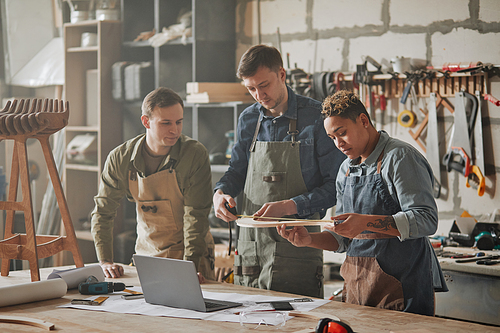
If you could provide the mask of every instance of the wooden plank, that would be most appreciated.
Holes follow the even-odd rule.
[[[483,92],[483,84],[484,76],[477,76],[475,82],[475,90],[479,90],[482,94]]]
[[[205,92],[201,93],[188,94],[185,99],[189,103],[219,103],[236,101],[247,102],[254,102],[253,98],[248,92],[245,94],[227,94],[213,93],[209,94]]]
[[[469,93],[474,94],[475,94],[475,82],[477,77],[468,77],[467,79],[468,91]]]
[[[431,92],[432,92],[432,86],[431,88],[432,82],[432,80],[431,79],[427,79],[424,81],[425,83],[424,85],[425,97],[429,97]]]
[[[468,91],[468,87],[467,82],[468,77],[461,77],[460,80],[460,89],[458,90],[464,90],[470,92],[468,93],[474,94],[473,90],[472,92]]]
[[[391,80],[391,98],[396,98],[398,93],[398,81],[400,80]]]
[[[453,82],[453,94],[455,94],[461,90],[460,78],[452,78]]]
[[[186,94],[192,94],[201,93],[205,92],[209,94],[223,94],[234,95],[245,94],[249,92],[246,87],[240,83],[234,82],[186,82]]]
[[[422,80],[418,81],[417,89],[416,93],[418,98],[419,97],[425,97],[424,86],[424,82],[425,81]]]
[[[398,82],[398,87],[396,97],[400,98],[402,95],[402,93],[404,89],[406,84],[406,80],[400,80],[396,81]]]
[[[237,225],[241,227],[265,228],[272,227],[277,227],[282,225],[293,226],[312,226],[330,224],[333,222],[330,220],[315,220],[307,221],[309,220],[286,221],[257,221],[251,218],[241,218],[236,221]]]
[[[32,318],[23,317],[11,316],[0,315],[0,322],[7,323],[20,324],[38,327],[44,329],[49,330],[53,330],[55,327],[55,325],[49,322],[43,320]]]
[[[446,96],[454,96],[454,94],[453,79],[444,79],[445,83],[445,92]]]
[[[415,133],[410,129],[409,128],[409,132],[410,134],[417,143],[421,147],[424,152],[426,152],[426,148],[422,143],[420,139],[419,139],[421,134],[427,125],[429,116],[427,112],[422,122],[419,127]],[[422,108],[421,111],[423,112]]]
[[[438,81],[438,91],[441,96],[446,96],[446,95],[445,79],[441,77]]]
[[[438,79],[434,78],[432,79],[431,80],[431,92],[438,92],[438,87],[439,89],[438,83]]]

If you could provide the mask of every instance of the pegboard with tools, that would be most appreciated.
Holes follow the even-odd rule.
[[[487,74],[478,74],[454,73],[447,76],[440,75],[440,77],[426,78],[425,77],[418,79],[415,75],[413,84],[417,97],[429,97],[432,92],[436,92],[443,97],[454,97],[457,92],[466,91],[473,94],[477,91],[482,92],[489,90],[484,88],[487,83]],[[395,77],[389,74],[373,75],[373,82],[372,91],[377,95],[384,94],[386,98],[402,98],[404,89],[407,85],[407,81],[411,75],[400,74]],[[349,77],[345,77],[346,81],[349,80]]]
[[[323,82],[319,86],[312,78],[320,75],[307,74],[301,70],[299,75],[297,69],[293,72],[289,73],[287,82],[297,93],[311,97],[322,101],[326,95],[331,94],[338,90],[343,89],[353,90],[363,98],[360,93],[361,88],[365,91],[365,95],[368,95],[368,87],[375,97],[384,96],[385,99],[396,98],[400,99],[403,95],[408,86],[408,81],[412,81],[411,85],[414,89],[415,97],[430,97],[430,93],[437,93],[442,97],[454,97],[457,92],[465,91],[474,95],[477,90],[488,100],[497,106],[500,106],[500,101],[489,94],[490,89],[489,84],[488,73],[451,73],[447,72],[443,73],[434,71],[417,71],[405,74],[375,74],[371,76],[371,85],[357,83],[355,77],[356,73],[352,74],[342,74],[341,72],[321,73],[327,82]],[[341,80],[329,82],[328,78],[335,78],[336,77],[343,79]]]

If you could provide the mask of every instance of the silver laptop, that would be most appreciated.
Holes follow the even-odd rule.
[[[142,289],[146,302],[154,304],[206,312],[215,311],[240,306],[243,304],[233,302],[208,299],[204,299],[202,293],[194,263],[190,261],[147,256],[134,254],[133,258],[138,274]]]

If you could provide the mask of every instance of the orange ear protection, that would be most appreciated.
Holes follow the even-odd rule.
[[[345,323],[328,318],[324,318],[320,320],[319,321],[315,330],[315,333],[354,333],[351,327]]]

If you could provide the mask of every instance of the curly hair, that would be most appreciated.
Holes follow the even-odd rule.
[[[354,92],[346,90],[341,90],[332,95],[326,97],[322,104],[322,113],[325,118],[335,116],[341,116],[339,117],[350,119],[355,123],[360,114],[365,114],[368,118],[371,124],[370,117],[365,107],[358,97]]]

